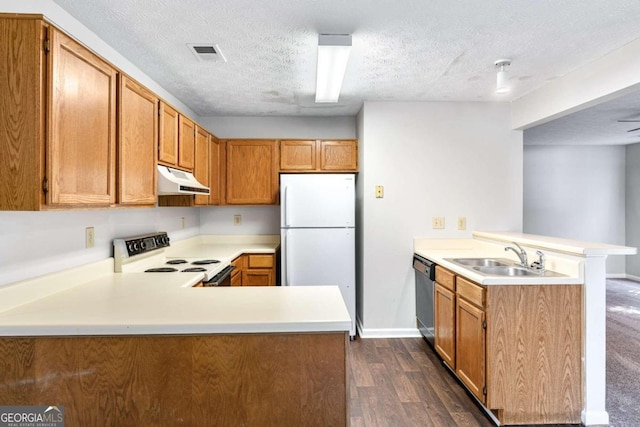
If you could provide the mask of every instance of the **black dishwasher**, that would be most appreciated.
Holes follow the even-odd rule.
[[[432,262],[414,253],[413,264],[415,271],[416,299],[416,309],[417,325],[420,332],[431,346],[434,346],[435,334],[435,317],[434,298],[435,264]]]

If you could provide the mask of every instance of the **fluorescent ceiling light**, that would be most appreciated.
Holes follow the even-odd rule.
[[[318,38],[318,54],[316,84],[316,103],[334,103],[338,102],[341,87],[350,53],[352,43],[352,39],[351,35],[342,35],[320,34]]]

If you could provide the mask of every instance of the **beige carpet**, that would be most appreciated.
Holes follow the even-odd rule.
[[[640,283],[627,280],[608,279],[607,284],[607,385],[606,407],[609,413],[611,427],[640,427]]]

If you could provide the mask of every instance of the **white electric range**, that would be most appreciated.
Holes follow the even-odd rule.
[[[124,273],[142,272],[153,274],[203,273],[203,286],[230,286],[230,274],[235,267],[226,262],[214,259],[206,259],[171,257],[165,255],[164,248],[170,247],[170,240],[166,232],[159,232],[126,238],[114,239],[113,243],[114,249],[115,272]]]

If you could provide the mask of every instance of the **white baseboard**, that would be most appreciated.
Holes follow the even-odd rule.
[[[635,281],[640,282],[640,276],[636,276],[628,274],[625,274],[624,277],[625,278],[629,280],[631,280]]]
[[[588,426],[609,426],[609,417],[608,412],[604,411],[589,411],[583,410],[581,413],[581,420],[583,425]]]
[[[357,318],[357,329],[359,337],[364,339],[371,338],[418,338],[422,336],[417,328],[381,328],[377,329],[371,328],[364,328],[360,319],[361,318]]]
[[[606,278],[609,279],[623,279],[628,278],[629,275],[628,275],[624,273],[609,273],[611,274],[606,274]]]

